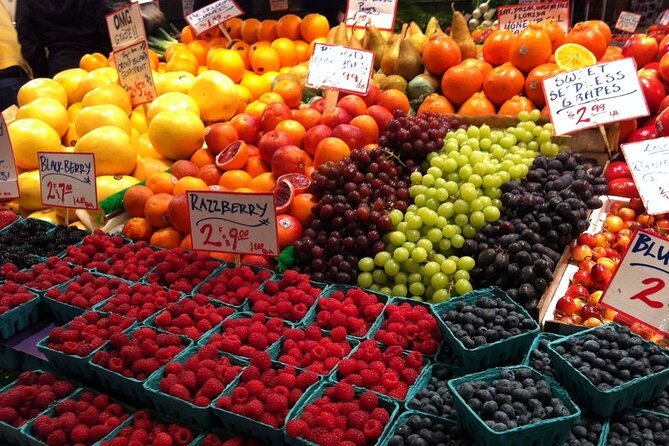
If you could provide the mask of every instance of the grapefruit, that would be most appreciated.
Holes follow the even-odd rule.
[[[191,97],[186,94],[178,92],[167,92],[151,102],[147,109],[146,114],[147,121],[150,123],[155,116],[159,113],[165,111],[177,112],[186,111],[190,112],[200,117],[200,111],[198,105]]]
[[[40,183],[39,170],[29,170],[18,175],[18,184],[20,196],[18,202],[20,207],[28,211],[33,211],[45,208],[44,207],[41,202]]]
[[[16,163],[20,169],[29,170],[38,169],[38,152],[61,152],[62,149],[60,137],[56,131],[50,126],[41,120],[30,118],[16,120],[8,126],[9,137],[11,141]]]
[[[38,98],[19,108],[16,117],[17,119],[32,118],[41,120],[50,126],[62,137],[68,131],[69,117],[68,112],[61,102],[51,97]]]
[[[176,71],[172,72],[165,72],[156,77],[156,89],[159,96],[169,92],[178,92],[187,94],[191,87],[195,79],[194,75],[185,71]]]
[[[66,92],[68,104],[73,104],[81,101],[85,93],[84,89],[82,87],[82,83],[89,73],[81,68],[72,68],[61,71],[52,78],[61,85]]]
[[[18,105],[22,106],[38,98],[45,97],[50,97],[59,101],[66,108],[68,104],[68,99],[66,91],[60,83],[52,79],[46,78],[35,78],[26,83],[19,89],[17,97]]]
[[[286,214],[281,214],[276,217],[279,246],[280,250],[293,244],[302,236],[303,228],[300,222],[293,216]]]
[[[111,104],[119,107],[129,115],[132,110],[132,105],[130,97],[124,88],[117,84],[113,83],[95,88],[84,95],[82,102],[84,107],[95,105]]]
[[[189,96],[194,99],[200,109],[200,115],[203,120],[207,122],[216,122],[229,120],[234,115],[237,110],[239,102],[239,97],[232,80],[224,74],[213,70],[209,70],[201,73],[197,76],[189,92]]]
[[[163,157],[174,160],[190,158],[195,151],[201,148],[204,142],[204,137],[205,127],[199,117],[193,113],[186,111],[175,112],[173,111],[164,111],[157,114],[150,122],[148,132],[151,143],[157,152]]]
[[[75,122],[75,127],[77,135],[81,137],[93,130],[100,127],[107,126],[113,126],[123,131],[130,136],[132,127],[128,114],[118,106],[109,104],[104,105],[95,105],[83,108],[79,113]]]
[[[80,138],[75,145],[74,150],[75,153],[93,153],[95,157],[96,175],[123,175],[130,174],[135,168],[137,157],[137,149],[126,132],[119,128],[114,126],[103,126],[92,130]]]

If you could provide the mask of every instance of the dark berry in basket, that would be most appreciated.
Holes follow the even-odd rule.
[[[441,314],[440,316],[453,333],[463,344],[465,348],[472,349],[482,345],[493,343],[502,340],[536,329],[536,323],[517,309],[515,305],[498,297],[481,296],[475,303],[459,302],[451,309]]]
[[[463,429],[459,424],[453,426],[436,421],[430,418],[418,415],[412,415],[405,421],[398,425],[394,433],[390,438],[388,442],[388,446],[427,446],[438,445],[461,446],[473,446],[476,444]]]
[[[664,414],[669,415],[669,383],[662,393],[654,400],[648,402],[642,407],[650,410]]]
[[[610,422],[610,428],[606,444],[609,446],[664,446],[669,445],[669,418],[657,416],[651,413],[645,412],[638,413],[628,412],[612,416]]]
[[[550,358],[548,355],[547,345],[552,341],[546,338],[541,338],[535,348],[530,353],[529,363],[528,365],[538,371],[546,375],[553,377],[553,372]]]
[[[499,377],[491,382],[481,380],[468,382],[459,385],[457,390],[466,402],[491,429],[500,432],[558,417],[568,416],[570,412],[563,402],[554,394],[548,382],[544,380],[533,376],[533,370],[529,368],[518,368],[513,370],[504,368],[500,372]]]
[[[448,380],[454,377],[452,372],[445,368],[434,368],[432,376],[426,387],[418,391],[414,397],[409,402],[409,408],[437,416],[448,418],[456,418],[456,414],[453,405],[453,399],[447,384]]]
[[[598,328],[584,336],[570,338],[556,347],[556,352],[565,358],[572,366],[578,370],[600,390],[607,391],[626,382],[662,371],[669,365],[669,361],[660,347],[654,344],[648,344],[644,348],[644,342],[641,337],[633,333],[626,327],[616,325]]]
[[[582,412],[579,422],[572,427],[564,446],[597,446],[600,438],[605,420]]]

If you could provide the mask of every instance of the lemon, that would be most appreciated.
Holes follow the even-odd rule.
[[[68,112],[61,102],[51,97],[46,96],[34,100],[20,107],[16,115],[17,119],[34,118],[42,121],[51,126],[61,138],[68,130],[69,118]]]
[[[38,168],[38,152],[62,152],[60,136],[54,129],[43,121],[32,118],[27,118],[14,121],[8,127],[8,131],[12,146],[17,166],[21,169],[30,170]]]
[[[93,129],[79,138],[75,145],[74,149],[75,153],[93,153],[95,156],[95,161],[96,175],[121,175],[130,174],[135,168],[137,156],[137,148],[133,145],[128,133],[118,127],[108,125]]]
[[[130,120],[124,110],[114,105],[95,105],[83,108],[79,113],[75,122],[76,133],[81,137],[96,128],[107,126],[114,126],[121,129],[130,135],[131,129],[131,125]]]

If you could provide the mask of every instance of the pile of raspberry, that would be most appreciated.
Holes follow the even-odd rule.
[[[323,331],[317,326],[313,325],[303,329],[289,329],[284,332],[285,339],[282,344],[282,352],[278,360],[283,363],[309,370],[322,375],[326,375],[344,358],[351,352],[351,346],[346,337],[346,329],[342,327],[335,328],[329,335],[324,336]]]
[[[183,299],[175,303],[171,303],[154,318],[153,323],[156,327],[168,332],[187,336],[194,340],[198,340],[201,336],[221,323],[229,316],[234,313],[234,309],[230,307],[222,305],[216,305],[203,294],[197,294],[192,297]]]
[[[10,310],[37,298],[35,294],[31,293],[28,289],[23,286],[11,281],[7,281],[0,285],[0,314],[3,314]]]
[[[212,335],[206,344],[215,346],[218,350],[236,355],[247,357],[252,357],[259,352],[263,352],[280,339],[285,330],[284,321],[278,318],[268,318],[261,314],[253,314],[252,316],[237,319],[231,318],[226,319],[223,323],[220,332]]]
[[[97,229],[95,232],[84,237],[81,244],[67,247],[64,260],[73,264],[83,266],[90,269],[96,269],[101,272],[105,268],[109,267],[107,260],[115,254],[116,250],[129,242],[122,237],[109,235]]]
[[[420,352],[411,352],[405,355],[401,347],[397,346],[389,346],[382,351],[374,340],[365,340],[360,345],[358,349],[347,359],[341,361],[337,370],[337,375],[341,381],[352,385],[366,388],[392,397],[399,400],[405,399],[409,389],[415,382],[424,366],[424,358]]]
[[[134,320],[117,314],[101,315],[95,312],[87,312],[80,316],[76,317],[64,327],[55,327],[51,332],[47,341],[47,347],[53,350],[61,351],[67,355],[74,355],[82,357],[87,356],[97,349],[103,346],[104,344],[113,334],[122,332],[134,324]]]
[[[64,291],[57,288],[53,288],[45,293],[46,296],[59,302],[68,304],[83,309],[88,309],[114,295],[121,293],[126,293],[130,290],[128,283],[120,279],[97,275],[88,272],[84,272],[74,281],[68,284]]]
[[[20,427],[43,411],[56,401],[68,396],[76,389],[74,385],[68,381],[59,379],[51,373],[41,373],[28,371],[20,374],[15,385],[0,395],[0,421],[16,427]]]
[[[106,302],[98,311],[116,313],[142,321],[153,315],[164,308],[170,303],[176,302],[182,298],[182,294],[175,290],[167,290],[157,284],[148,284],[137,283],[128,290],[117,294]]]
[[[185,348],[181,338],[177,335],[158,332],[148,326],[134,330],[129,336],[125,333],[116,333],[110,336],[108,347],[95,353],[93,357],[93,362],[109,370],[130,378],[142,381],[163,365],[167,363]]]
[[[287,270],[279,281],[274,280],[265,282],[263,291],[257,290],[250,294],[251,310],[256,313],[262,313],[272,317],[278,317],[291,322],[298,322],[302,320],[308,311],[314,304],[318,296],[323,290],[311,285],[308,275],[299,273],[293,270]]]
[[[203,438],[201,446],[264,446],[263,443],[258,440],[244,437],[242,436],[234,436],[225,440],[222,439],[217,435],[213,433],[207,433]]]
[[[18,283],[29,288],[42,291],[58,285],[63,284],[86,271],[82,266],[76,266],[72,267],[69,263],[56,257],[51,257],[44,262],[36,264],[26,271],[20,271],[18,267],[12,263],[4,263],[0,269],[0,276],[4,276],[8,280]]]
[[[252,359],[250,364],[242,373],[240,382],[229,395],[223,396],[217,401],[217,407],[242,415],[278,429],[283,426],[288,412],[297,402],[308,388],[318,381],[318,375],[309,371],[299,371],[290,365],[280,368],[273,366],[270,356],[266,353],[259,353]]]
[[[123,244],[116,249],[106,262],[96,262],[96,270],[99,272],[119,277],[131,281],[138,281],[150,271],[156,265],[155,250],[148,245],[145,241],[139,241],[133,244]]]
[[[165,393],[192,403],[197,406],[206,407],[223,392],[226,386],[237,377],[242,370],[240,365],[231,361],[228,357],[220,355],[214,346],[201,346],[198,351],[182,363],[176,361],[168,363],[164,371],[164,376],[160,382],[160,390]]]
[[[128,446],[132,445],[171,446],[187,446],[194,440],[194,433],[188,428],[182,425],[175,423],[165,423],[153,417],[149,412],[142,410],[135,413],[132,417],[132,424],[119,430],[115,438],[102,442],[100,446]]]
[[[229,268],[224,269],[219,276],[211,277],[201,284],[198,292],[217,300],[235,306],[240,306],[245,302],[250,293],[258,288],[261,284],[272,276],[271,272],[263,269],[256,273],[248,266],[239,266],[241,267]]]
[[[425,355],[431,355],[436,354],[443,339],[439,326],[436,319],[424,305],[403,303],[400,305],[390,304],[385,307],[385,319],[375,337],[377,341],[389,346],[398,345],[404,349],[417,351]]]
[[[147,277],[148,282],[155,283],[173,290],[189,293],[216,269],[221,266],[220,262],[213,259],[209,254],[200,252],[188,251],[182,248],[175,248],[173,249],[156,251],[154,255],[156,263],[155,269]]]
[[[375,445],[381,436],[385,427],[389,423],[390,417],[388,410],[380,406],[377,394],[371,391],[366,391],[358,395],[350,384],[344,383],[337,383],[326,389],[324,395],[307,405],[298,418],[289,420],[286,425],[286,433],[293,438],[300,437],[323,446],[358,446]]]
[[[51,446],[70,446],[91,445],[106,436],[130,416],[121,405],[112,401],[108,395],[98,394],[85,390],[74,399],[66,399],[55,406],[53,412],[40,416],[34,420],[31,426],[33,436]]]
[[[318,308],[316,318],[316,324],[320,327],[327,330],[331,330],[337,327],[344,327],[351,336],[360,337],[364,337],[383,310],[384,304],[376,294],[366,292],[359,288],[348,288],[345,293],[339,290],[335,291],[329,296],[320,298],[318,302]]]

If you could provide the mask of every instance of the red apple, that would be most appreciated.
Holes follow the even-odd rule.
[[[592,279],[589,271],[580,269],[575,272],[571,279],[571,284],[583,285],[584,287],[588,287],[592,286]]]
[[[623,47],[622,53],[624,57],[633,57],[638,67],[642,67],[652,61],[656,57],[659,48],[658,43],[655,39],[645,34],[634,34],[628,38]]]
[[[589,248],[594,248],[596,245],[596,239],[594,235],[592,234],[587,233],[583,233],[578,236],[577,243],[580,245],[585,245],[591,247]]]
[[[258,147],[261,159],[268,164],[271,164],[274,152],[283,146],[291,144],[291,137],[285,132],[277,130],[271,130],[262,136],[258,143]]]
[[[379,128],[379,132],[383,132],[388,122],[393,119],[392,113],[383,107],[378,105],[373,105],[368,108],[368,113],[376,122]]]
[[[319,98],[310,104],[310,108],[312,108],[316,110],[320,113],[322,114],[324,110],[325,106],[325,102],[326,102],[324,98]]]
[[[659,134],[655,122],[653,123],[639,128],[631,133],[629,137],[625,141],[626,143],[637,142],[658,138]]]
[[[353,117],[359,116],[367,113],[367,105],[364,100],[359,96],[350,94],[343,97],[338,101],[337,106],[345,110]]]
[[[380,88],[374,84],[370,84],[368,91],[365,95],[360,95],[368,107],[375,105],[378,101],[379,96],[381,92]]]
[[[578,284],[577,284],[570,285],[565,294],[566,295],[575,299],[581,297],[585,297],[589,295],[590,294],[587,288],[583,285]]]
[[[653,113],[659,110],[660,103],[666,95],[666,91],[662,83],[657,78],[646,76],[640,76],[639,79],[642,89],[644,95],[648,104],[649,110]]]
[[[592,279],[594,284],[603,289],[605,289],[610,281],[613,275],[612,271],[608,269],[605,265],[598,263],[592,267],[591,274]]]
[[[570,315],[576,313],[579,309],[579,305],[575,301],[575,299],[569,296],[563,296],[557,301],[556,306],[556,311],[557,311],[565,315]]]

